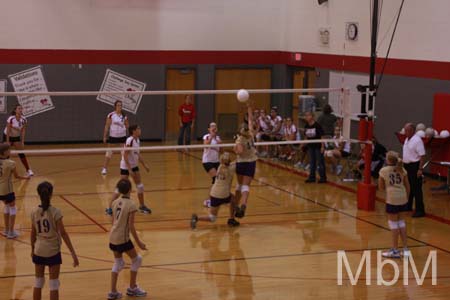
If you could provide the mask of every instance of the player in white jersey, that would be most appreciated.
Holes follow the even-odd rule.
[[[113,251],[115,261],[112,268],[111,279],[111,290],[108,294],[107,299],[112,300],[119,299],[123,296],[117,289],[118,274],[125,267],[125,263],[123,259],[123,253],[125,253],[131,258],[130,273],[130,283],[126,293],[128,296],[143,297],[148,293],[137,286],[137,273],[142,263],[142,256],[138,254],[130,238],[130,232],[139,247],[143,250],[147,250],[146,246],[140,239],[136,231],[134,223],[137,208],[134,202],[130,199],[131,187],[131,182],[127,179],[121,179],[116,186],[117,192],[121,194],[121,197],[114,201],[112,205],[113,209],[113,223],[110,231],[109,244],[110,251]]]
[[[220,148],[212,147],[204,148],[203,153],[202,160],[203,166],[205,170],[212,179],[212,184],[214,184],[216,176],[217,170],[220,164],[219,157],[220,152]],[[217,124],[213,122],[208,125],[208,134],[203,135],[203,140],[205,145],[215,145],[223,143],[220,138],[217,134]],[[204,200],[204,206],[209,207],[210,205],[210,199]]]
[[[73,266],[77,267],[79,263],[78,259],[68,233],[65,230],[61,211],[50,203],[53,191],[53,187],[51,183],[47,182],[43,182],[38,185],[37,190],[40,198],[41,204],[32,211],[31,218],[32,225],[31,228],[31,234],[32,260],[35,265],[35,284],[33,294],[33,300],[40,300],[42,297],[42,288],[44,287],[45,279],[44,275],[46,265],[49,269],[49,279],[50,299],[55,300],[59,299],[59,294],[60,280],[59,282],[60,267],[62,263],[61,252],[61,240],[64,241],[71,254],[73,261]]]
[[[119,100],[114,103],[115,110],[113,112],[109,113],[106,119],[103,136],[103,143],[108,145],[108,147],[112,145],[114,146],[123,145],[126,140],[126,132],[129,125],[128,119],[126,115],[124,114],[122,109],[123,105],[122,101]],[[108,165],[113,153],[112,151],[107,151],[105,155],[105,159],[103,167],[101,172],[102,176],[107,174],[107,169]]]
[[[389,151],[386,156],[387,166],[382,168],[379,173],[378,187],[382,190],[386,190],[386,211],[388,215],[388,223],[392,233],[392,247],[389,251],[381,253],[384,257],[395,258],[400,258],[401,254],[408,256],[410,253],[407,247],[407,241],[406,224],[404,219],[405,214],[408,210],[408,198],[410,191],[410,187],[408,179],[407,172],[403,167],[403,163],[397,152]],[[400,235],[404,248],[402,254],[398,249],[398,239]]]
[[[241,127],[237,138],[235,144],[234,150],[237,156],[236,172],[238,183],[236,187],[236,202],[239,206],[242,200],[242,205],[235,208],[235,216],[239,218],[243,218],[247,207],[247,203],[249,195],[251,182],[255,174],[257,157],[254,143],[255,135],[253,124],[253,113],[250,99],[247,103],[247,123],[244,123]]]
[[[23,150],[24,148],[25,136],[27,124],[27,119],[23,116],[22,111],[23,110],[21,105],[16,105],[11,113],[10,117],[8,117],[6,126],[4,130],[3,137],[3,141],[13,146],[17,150]],[[28,176],[33,176],[34,174],[30,167],[25,154],[19,153],[19,157],[27,172]]]
[[[4,215],[5,229],[1,234],[10,239],[18,237],[17,233],[14,229],[16,214],[17,210],[15,204],[15,194],[13,190],[13,186],[12,177],[20,179],[28,179],[28,177],[19,176],[16,170],[14,161],[9,159],[10,151],[10,146],[6,143],[0,144],[0,201],[3,201],[5,205],[4,208]]]
[[[215,222],[221,205],[226,204],[230,204],[230,216],[227,223],[232,227],[239,226],[239,223],[234,218],[235,209],[236,205],[234,196],[230,192],[232,183],[236,168],[236,164],[231,163],[230,154],[226,152],[220,158],[220,165],[217,172],[216,180],[211,189],[210,194],[211,205],[209,209],[209,215],[205,216],[198,216],[194,213],[191,218],[191,228],[195,229],[198,221]]]
[[[122,158],[120,164],[120,172],[122,179],[127,179],[131,175],[136,185],[139,203],[139,211],[146,214],[151,214],[151,209],[146,206],[144,202],[144,184],[142,183],[141,176],[139,170],[139,164],[140,162],[147,172],[149,172],[149,169],[145,162],[140,155],[139,151],[140,145],[141,128],[137,125],[131,125],[129,128],[129,133],[130,135],[127,139],[125,144],[124,151],[122,151]],[[119,193],[116,191],[113,196],[110,202],[109,208],[106,209],[106,213],[110,215],[112,214],[112,210],[111,205],[113,201],[119,197]]]

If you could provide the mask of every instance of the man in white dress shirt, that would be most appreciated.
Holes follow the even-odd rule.
[[[415,127],[413,123],[408,123],[404,126],[406,137],[403,147],[403,157],[404,167],[408,173],[408,177],[411,187],[408,202],[408,206],[409,210],[412,210],[414,200],[415,198],[415,212],[412,217],[416,218],[425,216],[425,211],[423,199],[422,184],[424,158],[426,153],[423,141],[415,132]]]

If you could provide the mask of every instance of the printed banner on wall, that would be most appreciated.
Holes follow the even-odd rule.
[[[47,86],[44,78],[41,66],[38,66],[33,68],[8,76],[15,92],[48,92]],[[36,96],[23,96],[17,97],[19,103],[23,108],[23,113],[25,117],[32,116],[55,108],[52,101],[50,96],[46,95],[40,95]]]
[[[111,70],[107,69],[105,77],[101,87],[100,91],[145,91],[146,83],[141,82],[134,79]],[[136,114],[143,95],[130,94],[130,95],[122,94],[124,95],[98,95],[97,100],[111,105],[113,106],[116,101],[122,101],[123,105],[123,109],[132,113]]]
[[[0,113],[6,113],[7,107],[7,102],[6,96],[0,96]],[[7,88],[7,80],[0,80],[0,92],[6,92]]]

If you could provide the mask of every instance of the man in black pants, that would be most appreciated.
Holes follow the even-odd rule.
[[[415,200],[415,213],[411,216],[416,218],[425,216],[425,212],[423,200],[422,183],[423,171],[424,157],[426,153],[422,139],[417,135],[415,133],[415,127],[412,123],[408,123],[404,126],[406,137],[403,147],[403,156],[404,166],[408,174],[409,183],[411,187],[408,202],[408,209],[412,210],[414,198]]]

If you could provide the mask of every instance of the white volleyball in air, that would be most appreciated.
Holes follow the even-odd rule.
[[[441,139],[442,138],[446,138],[450,137],[450,132],[447,130],[442,130],[440,134]]]
[[[427,128],[425,131],[426,137],[433,137],[434,135],[434,129],[432,128]]]
[[[417,124],[416,128],[416,132],[420,130],[425,131],[426,127],[425,124],[421,123],[420,123],[418,124]]]
[[[406,129],[402,128],[399,133],[403,135],[405,135],[405,130]]]
[[[247,90],[243,89],[240,89],[237,93],[237,97],[238,101],[243,102],[247,102],[249,98],[249,94]]]
[[[416,133],[419,137],[424,138],[426,137],[425,131],[423,130],[418,130]]]

